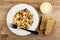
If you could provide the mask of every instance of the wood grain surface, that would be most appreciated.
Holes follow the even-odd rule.
[[[0,40],[60,40],[60,0],[0,0]],[[47,16],[49,16],[53,17],[56,21],[56,26],[54,30],[50,36],[45,36],[40,32],[38,28],[40,27],[38,25],[37,31],[39,31],[39,35],[30,34],[30,35],[22,37],[23,36],[19,36],[12,33],[8,28],[6,22],[6,18],[7,14],[11,7],[12,7],[17,4],[25,3],[33,6],[37,11],[39,15],[43,15],[40,11],[39,6],[42,5],[40,4],[44,2],[48,2],[52,4],[53,8],[53,10],[51,14],[45,15]]]

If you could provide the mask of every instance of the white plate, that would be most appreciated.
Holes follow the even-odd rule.
[[[15,13],[22,9],[26,8],[33,14],[33,18],[34,20],[32,26],[28,29],[34,31],[35,31],[36,27],[37,28],[39,21],[39,19],[37,11],[31,6],[27,4],[19,4],[17,5],[16,5],[10,9],[10,10],[7,15],[7,19],[6,22],[7,20],[7,25],[10,30],[15,34],[23,36],[31,34],[30,32],[23,30],[19,29],[15,29],[11,28],[10,23],[12,23],[13,15],[14,17]]]

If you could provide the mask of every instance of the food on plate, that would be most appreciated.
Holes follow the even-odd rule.
[[[44,35],[50,35],[53,30],[55,26],[56,22],[53,18],[44,16],[42,16],[42,21],[40,27],[41,32],[42,31]],[[44,19],[45,19],[45,20],[44,21]]]
[[[40,9],[43,14],[48,14],[52,12],[52,5],[50,4],[51,3],[45,2],[41,4]]]
[[[18,27],[24,29],[28,29],[31,25],[32,27],[33,19],[33,14],[26,8],[17,12],[16,13],[13,18],[13,23],[17,25]]]

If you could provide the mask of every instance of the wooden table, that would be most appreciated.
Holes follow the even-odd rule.
[[[60,40],[60,0],[0,0],[0,40]],[[17,4],[25,3],[31,5],[36,9],[40,16],[41,14],[39,7],[41,3],[43,3],[44,2],[50,2],[52,4],[53,8],[53,9],[52,13],[47,15],[48,16],[52,16],[56,21],[56,26],[54,30],[50,36],[44,36],[39,30],[38,28],[37,31],[39,31],[39,35],[30,34],[30,35],[22,37],[23,36],[18,36],[12,33],[8,28],[6,22],[6,18],[7,14],[11,7],[12,7]],[[43,15],[43,14],[42,13],[42,15]],[[38,27],[39,27],[39,26],[38,25]],[[4,36],[4,34],[5,34],[5,35]]]

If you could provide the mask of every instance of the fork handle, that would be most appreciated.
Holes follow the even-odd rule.
[[[37,31],[27,30],[25,31],[27,31],[32,33],[38,35],[38,32]],[[22,29],[24,30],[26,29]]]

